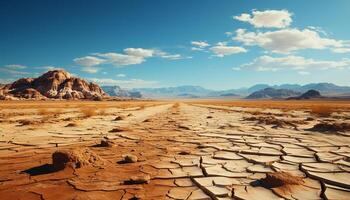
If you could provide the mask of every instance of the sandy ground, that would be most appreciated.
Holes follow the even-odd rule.
[[[48,105],[44,103],[33,106],[24,104],[17,107],[14,102],[9,108],[1,106],[0,133],[0,199],[164,199],[299,199],[350,199],[350,132],[324,133],[307,130],[321,121],[350,122],[347,111],[325,118],[312,118],[308,112],[301,110],[284,111],[277,109],[260,109],[198,104],[194,102],[173,103],[175,102],[147,103],[143,105],[130,105],[122,107],[96,107],[93,114],[82,114],[81,108],[59,106],[60,112],[51,105],[51,112],[37,110]],[[52,154],[57,151],[80,152],[84,163],[80,166],[67,165],[64,169],[54,171],[52,163]],[[300,178],[300,182],[293,184],[285,182],[275,185],[264,184],[267,175],[285,171],[290,179]],[[258,117],[271,116],[284,123],[270,124],[248,119]],[[137,158],[128,163],[123,161],[125,157]],[[102,140],[107,141],[110,146],[99,145]]]

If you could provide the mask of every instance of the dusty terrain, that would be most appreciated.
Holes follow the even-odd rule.
[[[281,102],[263,101],[257,102],[251,101],[241,102],[208,101],[156,102],[152,101],[138,102],[91,102],[67,101],[53,102],[43,101],[29,102],[0,102],[0,199],[181,199],[335,199],[349,199],[350,189],[350,102],[299,102],[287,101]]]

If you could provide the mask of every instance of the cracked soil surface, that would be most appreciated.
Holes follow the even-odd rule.
[[[287,115],[282,115],[280,110],[272,109],[267,112],[260,112],[259,116],[272,116],[290,122],[279,124],[262,124],[250,117],[257,117],[255,108],[253,115],[248,108],[235,108],[197,104],[185,102],[181,103],[166,102],[138,108],[134,107],[109,109],[103,114],[80,118],[76,110],[68,108],[66,112],[47,119],[28,110],[23,114],[11,114],[12,110],[3,108],[0,126],[0,199],[139,199],[190,199],[194,200],[227,199],[350,199],[350,134],[346,132],[336,133],[323,133],[308,130],[318,121],[308,121],[309,112],[293,111]],[[52,154],[57,151],[79,151],[83,161],[77,166],[67,166],[59,170],[54,170],[52,162]],[[24,119],[30,119],[33,124],[23,123]],[[336,119],[348,123],[348,118]],[[106,145],[100,142],[105,141]]]

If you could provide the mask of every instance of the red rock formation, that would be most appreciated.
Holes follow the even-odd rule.
[[[96,84],[90,83],[80,78],[71,76],[69,73],[63,70],[52,70],[54,71],[49,71],[37,78],[23,78],[16,81],[11,84],[8,84],[0,88],[0,99],[11,99],[8,97],[13,97],[29,99],[44,99],[48,98],[61,99],[82,99],[99,100],[108,95]]]

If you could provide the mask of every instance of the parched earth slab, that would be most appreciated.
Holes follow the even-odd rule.
[[[222,151],[218,151],[214,153],[213,158],[216,159],[231,160],[238,160],[243,159],[242,157],[233,152]]]
[[[262,187],[244,186],[237,185],[232,187],[232,197],[235,198],[245,200],[249,200],[258,199],[256,198],[263,200],[281,200],[282,198],[276,195],[270,190]]]
[[[191,194],[194,191],[198,189],[199,188],[193,187],[178,187],[170,189],[167,195],[168,197],[179,200],[183,200],[188,199],[188,198]]]
[[[206,175],[209,176],[221,176],[226,177],[239,178],[243,178],[247,177],[252,174],[251,173],[239,172],[231,172],[227,170],[220,165],[214,165],[216,166],[205,167],[204,170]]]
[[[307,157],[289,156],[283,156],[283,160],[288,161],[294,163],[312,163],[317,161],[313,158]]]
[[[189,197],[188,196],[188,200],[211,200],[211,197],[204,193],[203,190],[199,189],[192,191]]]
[[[122,185],[122,183],[118,181],[114,182],[99,180],[89,180],[71,179],[73,180],[68,180],[68,183],[74,187],[75,189],[83,191],[114,191],[126,189],[139,189],[139,190],[143,188],[142,185]]]
[[[333,185],[341,187],[350,189],[350,173],[345,172],[335,173],[325,173],[317,172],[305,171],[306,174],[310,177],[317,180]]]
[[[242,154],[238,154],[243,157],[249,161],[254,163],[265,164],[265,165],[268,164],[272,163],[276,161],[279,161],[280,159],[280,157],[278,156],[262,156],[258,155]]]
[[[346,189],[332,186],[332,185],[325,184],[325,190],[324,195],[326,199],[331,200],[347,200],[349,199],[350,191],[349,189]]]
[[[306,171],[317,172],[343,172],[343,170],[337,165],[330,163],[302,163],[301,165],[301,169]]]

